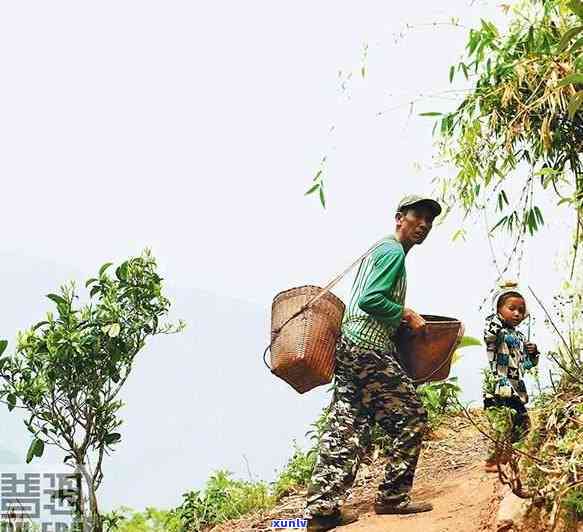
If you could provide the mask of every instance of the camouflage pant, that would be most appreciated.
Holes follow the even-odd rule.
[[[405,374],[392,353],[383,353],[362,348],[343,337],[338,342],[336,357],[335,388],[327,424],[322,437],[315,468],[311,478],[305,516],[329,515],[340,507],[348,490],[354,481],[363,452],[367,447],[371,426],[376,421],[393,440],[392,445],[388,452],[389,459],[383,480],[378,488],[377,501],[398,505],[408,503],[426,424],[427,414],[417,395],[411,379]]]

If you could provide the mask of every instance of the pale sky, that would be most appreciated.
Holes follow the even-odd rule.
[[[98,2],[5,2],[0,5],[0,168],[2,182],[2,332],[13,348],[16,331],[37,322],[51,306],[43,297],[68,279],[85,280],[105,261],[118,261],[150,247],[157,258],[174,305],[173,317],[185,319],[189,328],[179,336],[157,338],[142,352],[124,394],[122,441],[106,464],[102,495],[104,508],[178,505],[184,492],[200,488],[213,470],[225,467],[244,479],[249,475],[271,481],[290,455],[292,438],[304,444],[304,434],[329,399],[323,387],[301,397],[266,371],[260,359],[268,337],[271,300],[281,290],[305,284],[325,284],[381,236],[392,231],[394,206],[404,193],[432,191],[431,179],[452,170],[433,166],[432,119],[417,116],[419,112],[450,110],[456,102],[427,96],[450,89],[447,71],[462,53],[468,29],[429,23],[446,22],[454,15],[468,28],[485,18],[501,19],[498,2],[446,1],[429,4],[417,0],[405,3],[328,1],[166,2],[116,0]],[[470,335],[481,336],[483,314],[478,307],[496,278],[483,222],[470,223],[467,243],[450,241],[461,220],[455,214],[407,256],[408,305],[419,311],[462,318]],[[557,253],[564,252],[569,226],[550,202],[545,230],[528,246],[520,278],[548,301],[561,280],[555,269]],[[30,438],[16,415],[1,409],[0,449],[22,459]],[[483,349],[469,349],[457,369],[466,399],[478,400]],[[314,197],[303,196],[324,155],[328,208],[324,211]],[[533,340],[550,342],[537,309],[539,319]],[[334,292],[346,299],[350,285],[349,278]],[[367,43],[366,78],[359,76]],[[47,462],[59,457],[47,452]]]

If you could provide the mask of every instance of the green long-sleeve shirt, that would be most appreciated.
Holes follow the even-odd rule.
[[[343,320],[342,329],[343,334],[350,340],[364,348],[387,351],[396,351],[393,336],[402,319],[406,289],[405,253],[401,243],[396,240],[394,236],[389,236],[361,263],[353,285],[348,308]]]

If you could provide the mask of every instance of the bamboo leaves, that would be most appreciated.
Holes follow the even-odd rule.
[[[313,183],[311,187],[306,191],[304,195],[311,195],[317,193],[319,197],[321,205],[325,210],[326,206],[324,188],[323,175],[327,157],[323,157],[320,163],[320,167],[316,173],[313,179]]]

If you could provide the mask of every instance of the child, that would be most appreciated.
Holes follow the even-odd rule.
[[[516,283],[506,282],[493,298],[493,308],[496,312],[486,318],[484,337],[487,348],[489,367],[485,372],[484,408],[507,407],[513,411],[512,417],[513,427],[511,438],[513,443],[517,441],[529,430],[529,419],[525,404],[529,401],[523,378],[524,371],[537,365],[539,353],[536,344],[530,343],[516,327],[529,315],[525,299]],[[497,471],[495,456],[491,455],[486,461],[485,469],[489,472]]]

